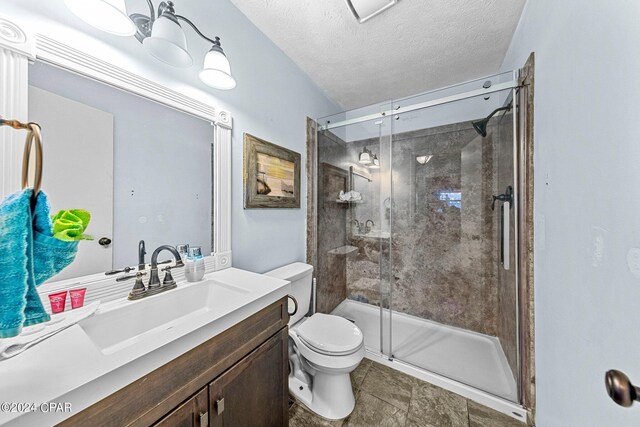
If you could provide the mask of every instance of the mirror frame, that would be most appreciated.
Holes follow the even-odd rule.
[[[17,23],[14,17],[0,16],[0,95],[4,117],[28,122],[28,64],[37,60],[78,74],[179,110],[211,122],[214,130],[212,145],[213,153],[213,190],[212,259],[206,263],[215,272],[232,266],[231,234],[231,149],[232,117],[229,112],[184,95],[152,80],[114,65],[89,53],[76,49],[49,35],[30,30],[27,24]],[[0,200],[21,188],[21,161],[25,134],[3,126],[0,130]],[[81,282],[83,278],[74,278],[73,283]],[[46,142],[46,128],[43,132]]]

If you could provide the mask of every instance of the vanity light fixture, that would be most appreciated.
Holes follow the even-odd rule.
[[[233,89],[237,84],[231,73],[229,62],[221,46],[219,36],[213,39],[206,36],[187,18],[175,13],[173,1],[161,1],[157,11],[157,19],[154,5],[151,0],[146,0],[149,7],[149,15],[135,13],[127,16],[126,11],[125,0],[64,0],[68,8],[77,16],[92,26],[115,35],[127,36],[135,35],[136,39],[142,43],[146,51],[155,58],[165,63],[176,67],[187,68],[193,64],[193,59],[188,49],[186,36],[179,21],[187,23],[196,33],[200,37],[213,45],[204,57],[204,65],[199,75],[202,82],[207,85],[217,89],[226,90]]]
[[[376,155],[374,154],[373,156],[371,165],[369,165],[369,168],[372,169],[380,169],[380,162]]]
[[[125,0],[63,0],[68,9],[78,17],[90,25],[108,33],[120,36],[131,36],[135,34],[137,30],[135,25],[127,14]]]
[[[365,165],[369,165],[372,163],[372,159],[371,152],[365,147],[364,147],[362,152],[360,153],[358,162],[361,164]]]
[[[386,10],[396,4],[398,0],[346,0],[347,5],[359,23],[363,23]]]
[[[423,155],[421,156],[417,156],[416,159],[417,162],[424,165],[425,164],[429,162],[433,157],[433,155]]]

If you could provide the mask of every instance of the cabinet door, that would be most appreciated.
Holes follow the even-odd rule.
[[[210,410],[212,426],[217,427],[282,427],[288,425],[288,387],[287,380],[288,362],[287,351],[288,329],[284,328],[247,356],[215,380],[209,386]]]
[[[209,427],[208,398],[208,391],[206,387],[179,406],[154,425],[154,427]]]

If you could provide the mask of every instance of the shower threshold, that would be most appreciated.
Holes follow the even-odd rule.
[[[392,358],[380,351],[380,307],[347,299],[340,303],[332,313],[353,321],[363,332],[367,352],[366,357],[456,393],[522,421],[526,418],[526,411],[517,403],[517,389],[515,380],[498,338],[438,323],[402,313],[393,312],[393,345]],[[389,319],[389,310],[383,310],[384,353],[388,353]]]

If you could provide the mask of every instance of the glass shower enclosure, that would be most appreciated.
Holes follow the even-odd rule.
[[[517,122],[518,98],[516,73],[505,73],[408,98],[370,106],[318,119],[316,179],[316,311],[340,315],[354,322],[363,332],[368,353],[445,378],[507,401],[519,402],[518,308],[517,303],[517,205],[515,199],[517,168]]]

